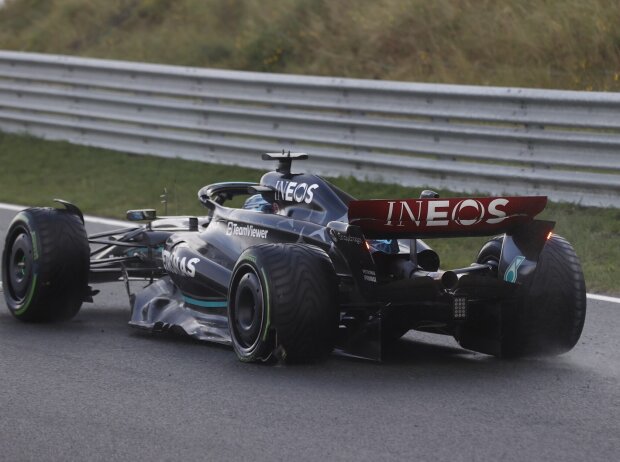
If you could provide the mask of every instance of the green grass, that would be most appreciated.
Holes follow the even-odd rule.
[[[125,211],[130,208],[157,208],[161,215],[163,211],[159,196],[166,187],[170,193],[169,214],[205,214],[196,197],[199,188],[207,184],[222,181],[259,181],[262,172],[246,168],[225,166],[173,159],[133,155],[28,137],[0,133],[0,201],[28,205],[51,205],[51,198],[62,198],[78,204],[85,213],[123,219]],[[620,209],[591,208],[565,204],[550,203],[539,218],[557,221],[556,231],[571,241],[581,259],[589,292],[620,294],[618,275],[620,256]],[[392,184],[367,183],[351,178],[337,178],[332,181],[338,186],[358,198],[397,198],[418,197],[422,188],[407,188]],[[468,265],[476,255],[485,238],[432,240],[428,242],[441,254],[443,268],[454,268]],[[461,195],[448,191],[439,191],[443,197]]]
[[[0,48],[205,67],[427,82],[618,91],[620,86],[620,11],[617,0],[432,0],[89,0],[9,0],[4,8],[0,9]]]

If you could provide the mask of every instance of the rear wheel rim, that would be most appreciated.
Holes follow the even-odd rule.
[[[231,326],[235,337],[240,347],[244,350],[250,351],[254,349],[259,342],[264,314],[263,293],[261,284],[259,279],[255,272],[251,270],[244,274],[239,278],[236,290],[234,296],[233,306],[231,312]]]

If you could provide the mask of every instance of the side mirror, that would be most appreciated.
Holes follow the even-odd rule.
[[[144,209],[140,210],[128,210],[126,216],[129,221],[152,221],[157,218],[155,209]]]

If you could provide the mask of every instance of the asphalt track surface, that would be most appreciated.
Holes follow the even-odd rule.
[[[127,326],[128,304],[122,285],[104,285],[94,304],[87,304],[73,321],[64,324],[30,325],[14,320],[0,300],[0,461],[137,460],[318,460],[573,461],[616,461],[620,454],[620,304],[589,299],[587,320],[582,338],[575,349],[559,358],[504,361],[461,349],[451,338],[410,333],[390,351],[384,364],[377,364],[336,356],[314,366],[269,366],[240,364],[230,348],[201,343],[180,337],[142,333]],[[0,236],[2,242],[13,212],[0,209]],[[88,224],[91,232],[103,226]]]

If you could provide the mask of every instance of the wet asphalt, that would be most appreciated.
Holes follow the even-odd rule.
[[[58,461],[79,460],[411,460],[480,461],[618,461],[620,451],[620,305],[589,300],[587,321],[581,340],[574,350],[558,358],[505,361],[461,349],[452,338],[416,333],[409,333],[388,352],[385,362],[378,364],[334,355],[322,363],[303,366],[269,366],[240,364],[231,348],[201,343],[173,335],[143,333],[128,327],[128,300],[121,284],[104,285],[94,304],[86,304],[76,318],[64,324],[34,325],[15,321],[0,298],[0,461],[33,460]],[[0,235],[2,239],[14,212],[0,210]]]

